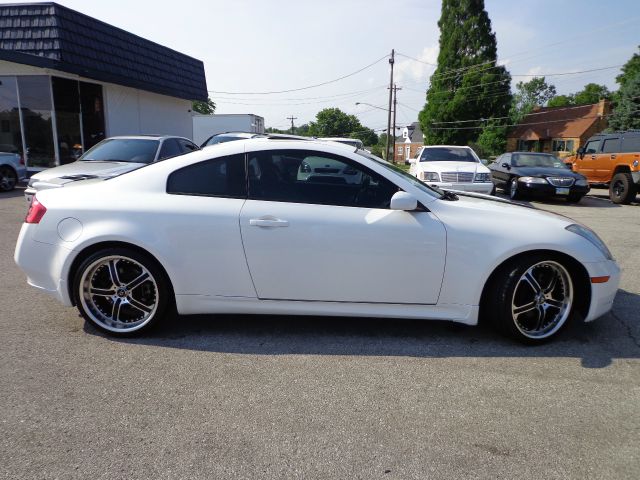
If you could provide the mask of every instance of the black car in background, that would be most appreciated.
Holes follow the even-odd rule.
[[[580,201],[590,190],[586,177],[580,174],[573,172],[559,159],[553,155],[544,153],[524,152],[510,152],[500,156],[489,167],[494,185],[509,194],[510,198],[515,200],[527,197],[562,197],[573,203]]]

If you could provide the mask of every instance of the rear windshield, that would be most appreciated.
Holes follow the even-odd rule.
[[[472,162],[477,163],[478,161],[475,157],[470,149],[464,148],[436,147],[432,148],[424,148],[420,156],[420,162],[435,161],[447,161]]]
[[[150,163],[154,161],[159,144],[159,140],[147,139],[106,139],[96,145],[79,158],[82,161],[113,161],[139,163]]]
[[[231,141],[242,140],[250,137],[244,137],[232,135],[215,135],[208,140],[200,147],[222,143],[225,143]]]
[[[512,154],[512,166],[523,167],[540,167],[563,168],[567,167],[556,157],[552,155],[536,154]]]

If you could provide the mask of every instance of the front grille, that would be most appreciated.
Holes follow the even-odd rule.
[[[569,187],[573,185],[575,181],[575,179],[571,177],[548,177],[547,179],[550,184],[556,187]]]
[[[469,172],[445,172],[441,174],[442,182],[453,183],[468,183],[472,182],[473,178],[473,173]]]

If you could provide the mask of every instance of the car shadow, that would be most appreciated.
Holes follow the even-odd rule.
[[[584,197],[577,203],[571,203],[564,199],[555,197],[551,197],[542,199],[525,199],[513,201],[515,203],[535,208],[539,205],[552,205],[567,206],[573,208],[583,208],[588,207],[595,208],[619,208],[623,205],[615,204],[609,199],[608,192],[602,195],[598,194],[593,195],[593,189],[589,194]],[[500,192],[497,196],[506,200],[510,200],[509,196]]]
[[[24,192],[25,188],[23,187],[16,187],[15,189],[7,192],[4,192],[0,191],[0,199],[24,197]]]
[[[464,357],[497,358],[501,357],[534,358],[546,357],[579,358],[584,368],[605,368],[615,359],[640,359],[640,295],[620,290],[612,312],[594,322],[584,324],[575,322],[567,327],[551,342],[535,347],[528,347],[501,336],[486,326],[471,327],[450,322],[397,319],[255,315],[213,315],[179,316],[149,332],[146,336],[120,339],[106,336],[89,324],[85,324],[85,331],[114,342],[211,352],[259,355],[329,355],[352,356],[395,356],[429,358]]]

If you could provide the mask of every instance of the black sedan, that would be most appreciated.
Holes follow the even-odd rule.
[[[578,202],[591,190],[585,176],[571,171],[563,162],[553,155],[544,153],[522,152],[513,152],[501,155],[489,167],[494,185],[509,194],[510,198],[515,200],[528,197],[562,197],[573,203]]]

